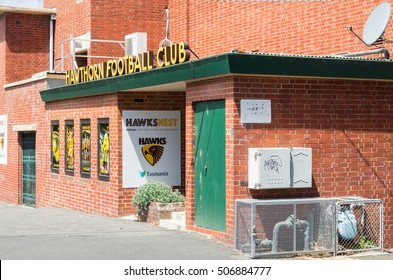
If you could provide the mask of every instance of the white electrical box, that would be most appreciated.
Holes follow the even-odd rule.
[[[248,184],[249,188],[258,189],[269,189],[292,188],[310,188],[312,185],[312,148],[250,148],[249,151],[248,174]]]
[[[296,188],[308,188],[312,187],[312,148],[292,148],[291,150],[292,170],[292,174],[291,187]]]
[[[126,56],[130,55],[135,56],[142,53],[147,51],[147,33],[143,32],[137,32],[125,36],[125,54]]]

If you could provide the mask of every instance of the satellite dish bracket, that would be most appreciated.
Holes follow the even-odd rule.
[[[384,38],[384,31],[383,33],[375,42],[371,44],[367,44],[362,38],[353,31],[353,28],[350,24],[347,28],[348,32],[352,33],[355,36],[364,44],[369,47],[373,46],[377,46],[383,44],[383,42],[389,43],[393,43],[393,41],[389,41]]]

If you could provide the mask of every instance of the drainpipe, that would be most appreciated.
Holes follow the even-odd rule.
[[[293,228],[293,221],[294,217],[295,216],[291,215],[284,221],[279,222],[274,226],[273,230],[272,251],[273,252],[278,252],[278,243],[279,233],[281,228],[285,228],[288,229]],[[304,232],[304,246],[303,250],[306,251],[310,250],[310,229],[309,224],[308,222],[304,220],[300,220],[296,219],[295,227],[298,228],[302,228]]]
[[[56,20],[56,15],[52,15],[54,14],[50,15],[50,30],[49,47],[49,72],[53,72],[54,70],[54,24]]]

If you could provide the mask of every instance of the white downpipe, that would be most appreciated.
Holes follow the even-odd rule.
[[[51,15],[50,18],[50,29],[49,48],[49,72],[53,72],[54,68],[54,23],[56,19],[56,17],[55,15]]]

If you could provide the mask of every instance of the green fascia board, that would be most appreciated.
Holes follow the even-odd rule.
[[[183,81],[191,81],[209,79],[219,76],[238,75],[252,75],[275,76],[324,78],[345,79],[380,80],[393,81],[393,62],[389,60],[325,57],[293,55],[252,54],[237,53],[227,53],[209,57],[180,64],[137,73],[88,82],[40,91],[42,101],[47,102],[103,94],[120,91],[143,89],[143,88],[160,85]]]
[[[231,55],[229,60],[231,72],[233,74],[265,75],[274,76],[306,77],[321,78],[350,79],[373,80],[384,80],[393,81],[393,62],[389,60],[368,59],[356,58],[330,57],[307,56],[297,55],[260,55],[244,54],[242,55]]]
[[[44,102],[47,102],[94,95],[104,94],[113,92],[131,90],[183,81],[187,81],[207,78],[222,75],[226,75],[230,73],[228,60],[225,54],[217,56],[201,59],[167,67],[157,68],[150,70],[127,75],[120,76],[94,81],[60,87],[41,91],[41,97]]]

